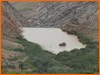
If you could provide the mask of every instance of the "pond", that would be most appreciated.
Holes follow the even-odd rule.
[[[56,54],[63,51],[70,51],[74,49],[86,48],[85,47],[87,46],[81,43],[76,35],[66,34],[68,33],[64,32],[59,28],[37,28],[27,27],[23,27],[23,34],[24,38],[25,38],[29,41],[40,45],[41,47],[42,48],[46,50],[55,54]]]

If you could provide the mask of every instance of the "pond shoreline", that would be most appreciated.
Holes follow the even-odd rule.
[[[82,34],[82,33],[77,32],[73,30],[68,31],[70,30],[66,30],[62,28],[61,29],[61,30],[67,33],[72,35],[76,35],[81,43],[83,44],[87,44],[92,43],[92,39],[90,39]]]
[[[23,34],[24,38],[27,39],[27,40],[32,42],[35,43],[39,44],[43,49],[47,50],[56,54],[65,50],[68,51],[73,50],[71,49],[76,49],[85,48],[86,46],[86,45],[81,43],[76,35],[73,35],[67,34],[64,32],[59,28],[35,28],[23,27],[23,31],[24,29]],[[63,43],[63,47],[62,45]]]

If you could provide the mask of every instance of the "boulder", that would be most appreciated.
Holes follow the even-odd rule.
[[[60,43],[59,46],[66,46],[66,43],[64,42],[62,43]]]

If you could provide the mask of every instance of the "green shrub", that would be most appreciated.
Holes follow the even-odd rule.
[[[42,49],[39,45],[28,41],[25,39],[21,39],[17,42],[23,45],[24,47],[24,49],[20,49],[20,48],[15,49],[15,51],[20,51],[26,53],[26,55],[31,59],[27,59],[30,61],[26,61],[24,64],[25,66],[25,63],[28,67],[29,66],[31,65],[32,67],[32,71],[33,69],[32,73],[98,73],[98,43],[96,42],[91,42],[91,40],[86,37],[84,38],[85,37],[79,34],[75,33],[76,34],[77,34],[80,39],[80,41],[83,41],[81,42],[87,44],[86,48],[76,49],[74,49],[68,52],[69,51],[64,51],[59,53],[56,55],[52,53]],[[64,66],[66,66],[70,68],[72,69],[70,69],[64,68]]]
[[[18,74],[18,72],[14,71],[7,71],[6,74]]]
[[[63,64],[70,67],[74,69],[74,71],[70,71],[70,72],[77,73],[98,73],[98,43],[96,42],[92,42],[86,45],[88,46],[86,48],[78,49],[80,50],[76,49],[72,50],[68,52],[69,51],[60,52],[60,53],[56,55],[55,59],[61,62],[63,63],[61,64]]]

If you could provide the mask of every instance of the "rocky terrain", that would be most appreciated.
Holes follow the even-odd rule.
[[[28,58],[25,53],[19,52],[14,51],[15,48],[24,48],[21,44],[17,43],[18,38],[21,38],[22,37],[21,32],[22,34],[21,26],[16,20],[13,16],[15,15],[12,14],[11,16],[10,10],[7,9],[5,5],[2,4],[2,64],[3,62],[2,67],[2,73],[9,72],[7,71],[11,72],[9,71],[15,71],[20,72],[20,70],[19,65],[23,62],[25,62]]]
[[[22,13],[22,15],[26,17],[28,21],[30,21],[33,25],[31,26],[44,27],[60,27],[64,25],[65,24],[77,25],[88,26],[97,27],[97,16],[98,14],[97,15],[98,10],[97,12],[98,7],[96,2],[80,2],[82,3],[78,2],[40,2],[36,3],[38,2],[33,2],[33,3],[31,2],[27,3],[29,2],[25,3],[25,2],[20,3],[22,2],[19,3],[15,2],[17,3],[13,4],[16,9],[20,12]]]
[[[97,19],[98,11],[98,4],[95,2],[49,2],[10,2],[12,3],[7,2],[3,2],[2,5],[2,60],[2,73],[48,73],[98,73],[98,68],[97,70],[98,64],[98,45],[97,40],[98,42],[98,17]],[[84,35],[86,37],[85,39],[82,35],[81,38],[81,40],[87,44],[87,47],[79,50],[76,49],[69,52],[60,52],[59,54],[55,55],[42,49],[41,48],[39,45],[32,43],[23,38],[22,34],[22,30],[21,27],[58,27],[67,32],[76,32],[76,33]],[[88,39],[91,39],[91,41],[88,41]],[[74,59],[77,58],[79,59]]]
[[[96,36],[98,36],[97,32],[98,32],[98,4],[97,2],[13,2],[15,3],[11,3],[16,9],[17,10],[30,22],[32,27],[57,27],[64,28],[64,30],[69,30],[69,31],[73,30],[77,32],[81,32],[90,38],[91,38],[95,41],[97,41],[98,37]],[[29,26],[28,24],[27,26]]]
[[[6,9],[9,13],[10,16],[15,20],[18,25],[23,26],[28,26],[26,25],[30,26],[30,25],[29,21],[28,23],[25,17],[24,16],[23,17],[21,13],[20,15],[20,12],[15,9],[9,2],[3,2],[2,4]]]

